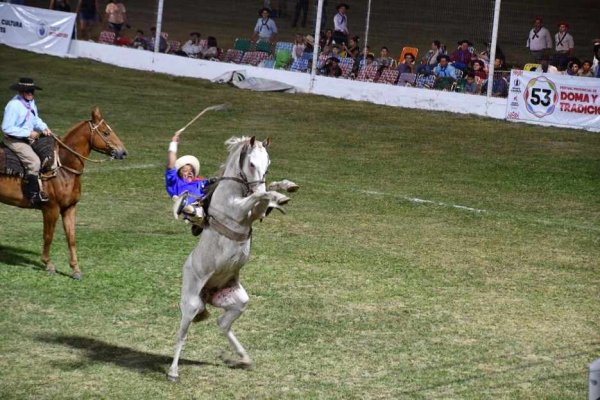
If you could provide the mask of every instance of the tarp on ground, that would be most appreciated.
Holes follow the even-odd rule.
[[[229,83],[241,89],[244,89],[256,91],[287,92],[295,92],[295,88],[292,86],[282,82],[261,78],[247,76],[245,69],[238,71],[229,71],[211,81],[218,83]]]

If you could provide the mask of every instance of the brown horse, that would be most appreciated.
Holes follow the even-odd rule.
[[[78,263],[76,250],[75,233],[76,207],[81,195],[81,185],[80,178],[84,169],[84,162],[93,150],[106,154],[113,158],[122,159],[127,155],[127,151],[118,137],[102,117],[100,110],[96,106],[91,115],[91,120],[78,123],[67,132],[59,146],[58,153],[60,166],[55,177],[45,180],[43,186],[45,191],[49,198],[48,202],[43,204],[42,209],[44,224],[44,244],[41,258],[48,272],[54,273],[56,268],[50,259],[50,247],[53,239],[56,222],[61,214],[69,251],[70,265],[73,279],[81,279],[82,275]],[[22,185],[22,179],[14,176],[0,175],[0,202],[23,208],[32,208],[28,199],[23,196]]]

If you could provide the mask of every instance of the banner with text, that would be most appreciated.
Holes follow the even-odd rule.
[[[76,14],[11,4],[2,2],[0,6],[0,43],[15,47],[57,55],[67,55],[76,17]]]
[[[594,130],[600,130],[600,79],[556,74],[543,74],[535,72],[512,70],[506,115],[507,120],[524,120],[559,125],[578,127]]]

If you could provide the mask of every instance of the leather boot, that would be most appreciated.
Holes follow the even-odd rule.
[[[30,203],[32,207],[40,207],[41,205],[49,200],[46,194],[40,190],[40,184],[37,175],[30,174],[25,177],[24,182],[24,189],[23,187],[25,197],[30,198]]]

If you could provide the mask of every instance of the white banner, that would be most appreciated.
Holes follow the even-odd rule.
[[[76,17],[77,14],[11,4],[2,2],[0,6],[0,43],[14,47],[56,55],[67,55]]]
[[[532,121],[554,125],[563,126],[579,127],[592,130],[600,130],[600,79],[556,74],[546,74],[517,70],[512,70],[506,114],[507,120],[517,120]]]

